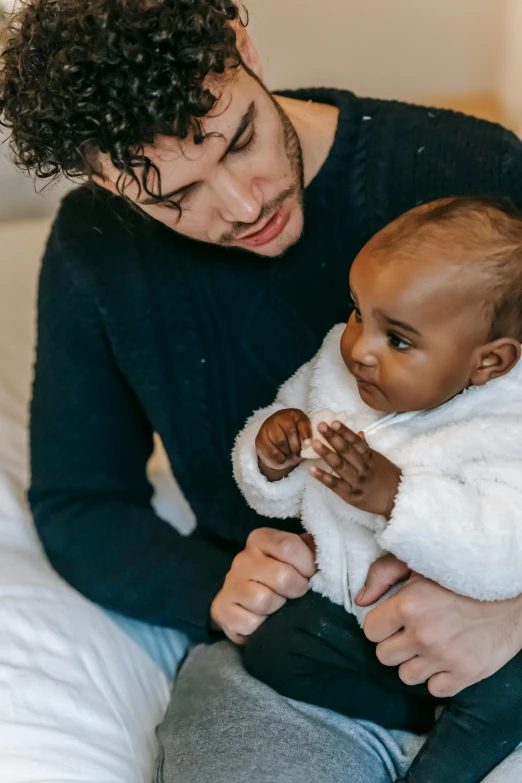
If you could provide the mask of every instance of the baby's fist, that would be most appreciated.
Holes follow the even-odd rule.
[[[273,481],[284,477],[297,465],[302,462],[301,453],[303,441],[309,439],[312,433],[310,420],[304,412],[298,409],[285,409],[274,414],[263,423],[256,439],[256,447],[260,468],[266,477]]]

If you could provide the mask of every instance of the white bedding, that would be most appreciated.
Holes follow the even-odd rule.
[[[39,261],[49,222],[40,221],[0,224],[0,783],[151,783],[156,749],[153,731],[163,715],[169,696],[169,680],[151,658],[101,611],[66,585],[48,566],[35,535],[25,501],[27,478],[27,415],[33,353],[36,290]],[[184,518],[187,526],[191,517],[175,489],[163,455],[156,456],[152,471],[162,488],[158,503],[164,514]],[[183,654],[183,640],[174,641],[171,655]]]

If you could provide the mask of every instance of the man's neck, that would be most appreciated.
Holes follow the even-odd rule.
[[[328,156],[334,141],[338,123],[339,111],[337,107],[310,101],[304,101],[282,96],[274,95],[275,98],[289,117],[297,133],[301,143],[303,155],[305,186],[309,185],[319,172]]]

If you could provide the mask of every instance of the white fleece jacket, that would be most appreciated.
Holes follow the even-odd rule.
[[[415,570],[455,592],[483,600],[507,599],[522,593],[522,361],[507,376],[467,390],[440,407],[431,411],[384,416],[367,407],[359,395],[356,383],[341,358],[340,341],[345,325],[334,326],[315,358],[300,369],[281,388],[274,404],[253,414],[237,439],[233,453],[234,475],[250,506],[263,516],[278,518],[299,517],[316,542],[318,570],[311,587],[364,620],[366,612],[351,601],[363,584],[370,564],[384,552],[391,552]],[[347,413],[350,429],[364,432],[370,446],[401,467],[403,475],[391,520],[350,507],[309,474],[309,461],[302,462],[286,479],[271,483],[260,473],[254,442],[262,422],[278,410],[299,407],[309,415],[324,408]]]

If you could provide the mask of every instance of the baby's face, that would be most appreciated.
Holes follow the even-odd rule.
[[[388,413],[431,409],[449,400],[469,385],[478,350],[487,342],[489,326],[478,296],[466,270],[440,259],[440,254],[420,251],[419,259],[397,258],[387,262],[383,250],[375,252],[370,244],[359,255],[353,265],[350,278],[351,291],[355,308],[342,337],[341,350],[344,361],[357,381],[360,395],[365,403],[376,410]]]

